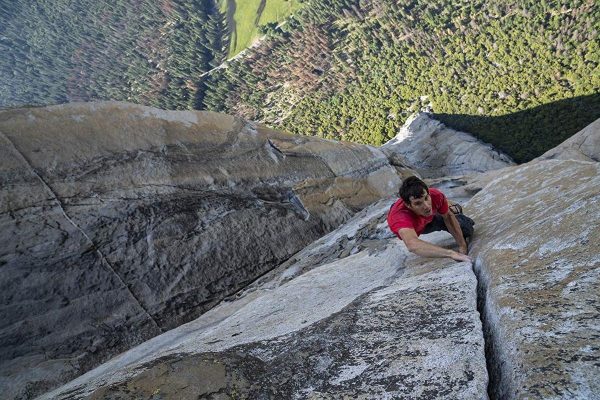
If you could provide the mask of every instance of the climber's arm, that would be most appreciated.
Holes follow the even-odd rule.
[[[419,239],[414,229],[408,228],[401,228],[398,233],[406,245],[409,251],[423,257],[439,257],[437,258],[446,257],[451,258],[457,261],[472,261],[468,256],[459,253],[450,249],[446,249]]]
[[[467,245],[462,233],[459,223],[453,212],[449,211],[445,214],[440,214],[443,219],[446,226],[451,234],[454,238],[459,247],[459,252],[462,254],[467,254]]]

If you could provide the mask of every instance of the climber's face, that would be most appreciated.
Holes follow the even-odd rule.
[[[432,201],[430,196],[428,192],[424,190],[422,196],[417,198],[410,196],[410,204],[406,204],[407,208],[408,208],[416,214],[423,217],[429,217],[432,213]]]

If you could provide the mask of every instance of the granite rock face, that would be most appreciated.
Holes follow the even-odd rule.
[[[476,307],[476,280],[470,264],[444,260],[421,259],[407,252],[405,246],[389,232],[385,219],[390,203],[394,200],[390,199],[375,204],[360,212],[344,225],[304,249],[284,264],[259,279],[234,297],[212,309],[194,321],[167,332],[129,351],[42,398],[63,399],[91,398],[108,399],[148,398],[154,394],[167,398],[189,399],[238,398],[268,399],[277,398],[306,398],[487,399],[487,379],[481,323]],[[427,239],[444,246],[453,243],[450,234],[437,232]]]
[[[555,159],[589,161],[600,162],[600,118],[576,134],[571,137],[561,144],[545,153],[541,156],[534,160]]]
[[[489,148],[420,114],[410,121],[399,137],[381,149],[282,134],[236,118],[212,113],[164,111],[121,103],[108,102],[0,112],[0,297],[0,386],[6,398],[79,399],[361,398],[428,399],[597,398],[600,391],[600,292],[600,163],[584,161],[536,160],[518,167]],[[470,252],[476,264],[415,257],[389,231],[384,218],[394,198],[378,199],[393,194],[412,164],[450,197],[465,202],[465,212],[477,222]],[[595,132],[589,126],[577,141],[556,148],[580,149],[588,161],[597,159]],[[448,232],[437,232],[420,238],[445,247],[456,246]],[[570,149],[559,156],[571,157]]]
[[[426,113],[417,113],[408,119],[395,138],[384,144],[381,148],[391,159],[399,158],[425,178],[436,178],[448,176],[456,176],[473,174],[514,165],[513,161],[508,156],[501,153],[467,133],[456,131],[447,127],[442,123],[432,118]]]
[[[207,112],[170,112],[123,103],[103,102],[4,111],[0,113],[0,279],[1,295],[0,336],[0,385],[7,397],[30,397],[63,383],[125,349],[193,319],[352,216],[358,210],[396,190],[400,180],[383,153],[371,147],[282,134],[233,117]]]
[[[491,182],[470,201],[467,208],[477,222],[471,253],[477,256],[475,266],[478,271],[488,349],[492,394],[497,398],[592,399],[600,397],[600,291],[600,163],[548,160],[508,169],[499,177]]]
[[[506,399],[518,398],[593,399],[600,393],[600,320],[598,287],[600,278],[600,163],[548,160],[505,169],[467,183],[479,191],[465,206],[465,212],[476,220],[476,232],[469,252],[475,259],[478,303],[483,325],[475,308],[475,280],[471,266],[447,260],[419,258],[407,253],[405,247],[387,231],[384,219],[392,199],[380,202],[360,212],[344,226],[318,240],[232,298],[192,322],[142,344],[44,397],[49,398],[99,398],[118,399],[162,393],[167,397],[202,398],[237,396],[252,398],[485,398]],[[438,232],[421,238],[443,246],[454,245],[448,233]],[[440,184],[457,185],[454,193],[460,193],[457,180],[440,180]]]

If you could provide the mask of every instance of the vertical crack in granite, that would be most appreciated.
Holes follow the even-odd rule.
[[[489,278],[485,273],[481,264],[482,262],[478,257],[473,264],[473,271],[477,280],[477,308],[481,318],[485,350],[486,365],[489,379],[488,388],[488,396],[490,400],[500,400],[508,398],[509,387],[510,385],[508,381],[509,377],[506,373],[506,363],[500,353],[498,326],[489,304],[488,299]]]
[[[267,143],[273,151],[278,157],[279,158],[284,159],[286,156],[284,152],[280,149],[277,146],[273,141],[272,139],[268,138],[267,141]]]
[[[148,311],[113,267],[93,241],[82,228],[77,225],[70,217],[65,210],[62,202],[59,197],[51,187],[35,169],[32,164],[22,152],[18,149],[10,138],[1,131],[0,134],[11,146],[27,167],[33,173],[56,202],[57,205],[65,219],[77,229],[91,245],[100,258],[102,262],[113,275],[117,278],[144,313],[149,318],[160,333],[164,332],[163,330],[157,322]]]

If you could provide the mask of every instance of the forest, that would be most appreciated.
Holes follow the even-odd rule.
[[[449,125],[469,132],[509,154],[518,162],[525,162],[555,146],[600,116],[600,49],[598,43],[599,9],[592,0],[535,1],[531,0],[450,2],[446,0],[313,0],[292,17],[282,29],[272,31],[269,38],[243,58],[229,64],[226,72],[210,75],[203,105],[208,109],[241,115],[294,133],[378,145],[393,137],[410,114],[426,109]]]
[[[7,56],[1,59],[0,70],[10,84],[0,87],[0,107],[21,104],[49,104],[79,100],[104,99],[123,100],[171,109],[208,109],[242,116],[292,133],[379,145],[392,138],[411,113],[424,109],[451,126],[465,130],[505,151],[518,162],[525,162],[551,148],[600,117],[600,51],[598,37],[600,11],[593,0],[503,0],[456,2],[441,0],[305,0],[283,24],[268,23],[259,27],[265,38],[236,58],[224,61],[231,50],[231,22],[213,0],[118,1],[111,7],[86,0],[78,3],[79,10],[67,10],[68,0],[42,1],[24,8],[17,3],[2,6],[3,17],[13,22],[0,28],[0,47]],[[60,12],[72,12],[69,25],[60,23]]]
[[[0,2],[0,50],[3,55],[0,59],[0,107],[20,105],[42,105],[101,99],[122,100],[165,108],[202,108],[202,87],[203,74],[224,61],[228,52],[229,42],[225,17],[218,9],[214,0],[119,0],[110,2],[58,0]]]

